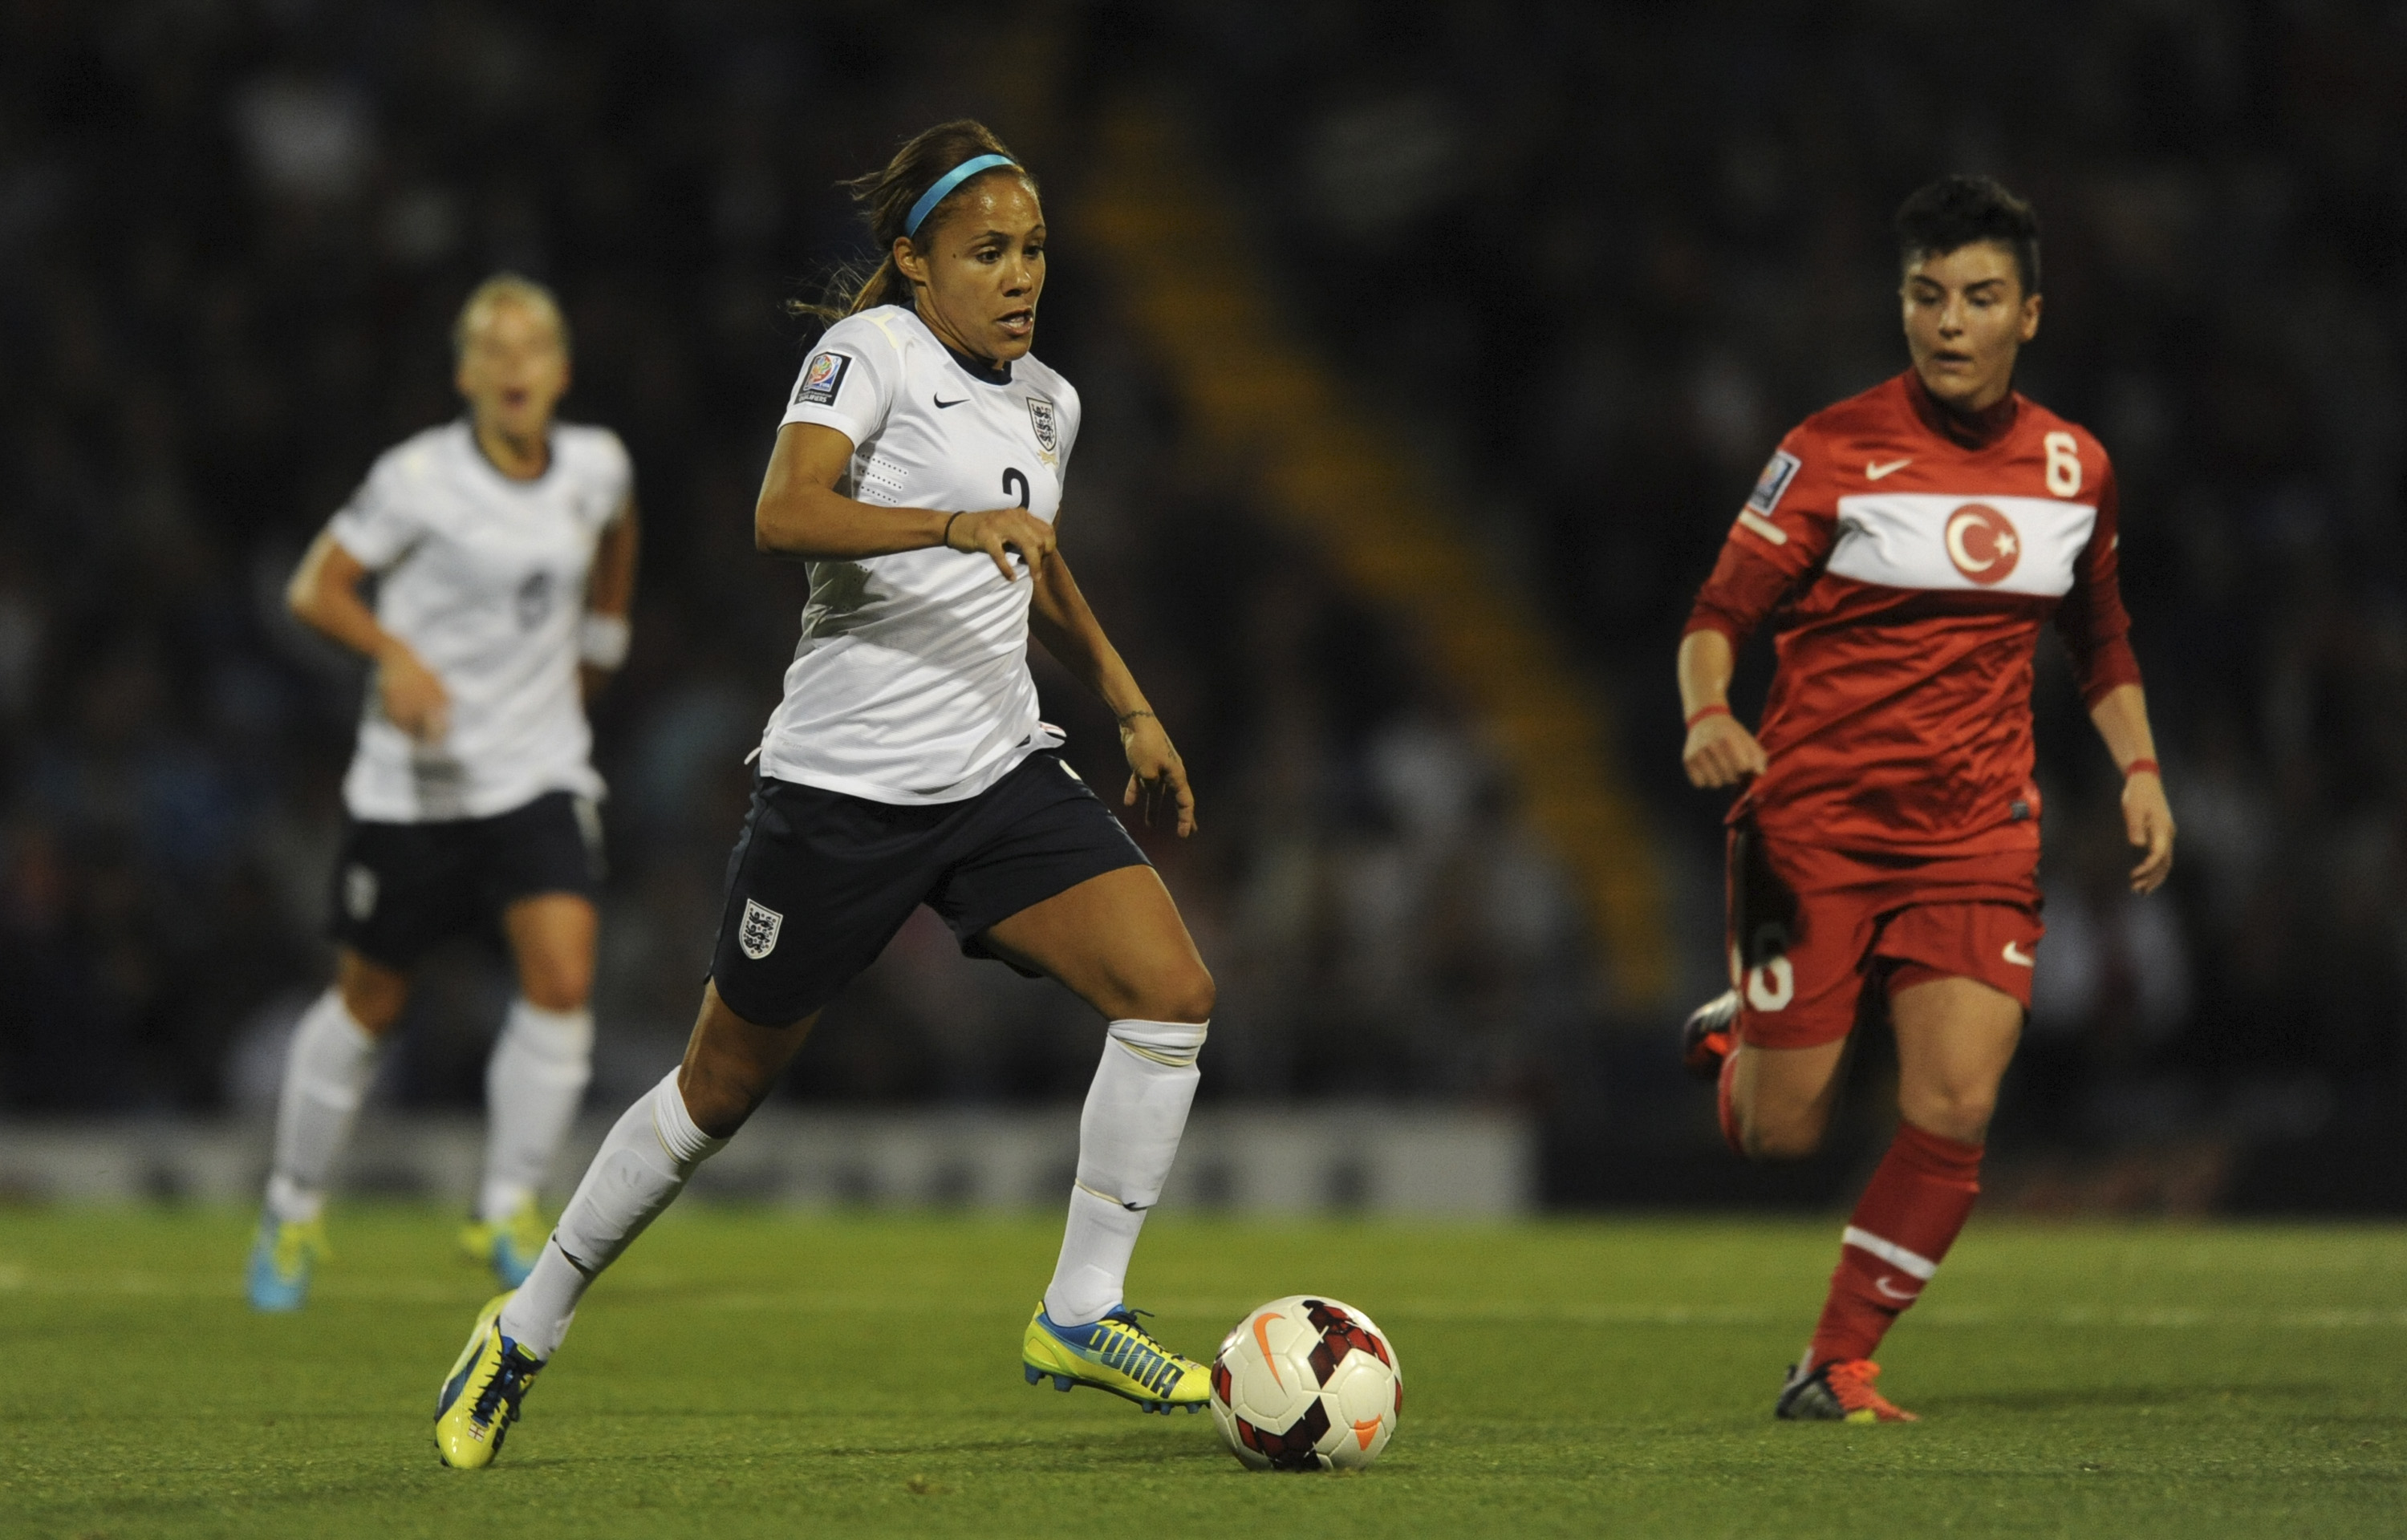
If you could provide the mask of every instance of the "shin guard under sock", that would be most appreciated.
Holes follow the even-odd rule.
[[[520,998],[511,1005],[487,1069],[488,1141],[477,1218],[490,1224],[506,1221],[538,1194],[560,1143],[574,1120],[591,1075],[593,1021],[591,1010],[549,1010]]]
[[[1896,1137],[1844,1231],[1841,1255],[1809,1351],[1811,1364],[1872,1357],[1887,1330],[1929,1283],[1966,1221],[1979,1191],[1978,1175],[1984,1147],[1943,1137],[1901,1122]]]
[[[1109,1023],[1107,1042],[1083,1110],[1080,1127],[1080,1153],[1063,1245],[1044,1302],[1048,1317],[1062,1325],[1088,1325],[1121,1303],[1127,1269],[1147,1211],[1157,1202],[1175,1156],[1200,1075],[1195,1064],[1209,1024],[1120,1020]]]
[[[290,1043],[280,1097],[266,1208],[279,1222],[308,1222],[320,1218],[331,1167],[346,1144],[375,1069],[378,1042],[350,1013],[337,990],[330,987],[305,1011]]]
[[[502,1312],[502,1332],[548,1360],[562,1341],[585,1290],[678,1194],[700,1164],[728,1142],[704,1135],[687,1109],[674,1070],[620,1118],[605,1138],[530,1274]]]

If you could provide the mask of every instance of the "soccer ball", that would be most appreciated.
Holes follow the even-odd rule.
[[[1402,1411],[1402,1374],[1392,1347],[1366,1314],[1335,1300],[1297,1294],[1255,1308],[1223,1341],[1212,1365],[1210,1404],[1216,1423],[1232,1452],[1247,1467],[1260,1470],[1353,1469],[1370,1466],[1387,1446]]]

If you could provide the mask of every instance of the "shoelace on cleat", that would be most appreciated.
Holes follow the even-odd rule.
[[[496,1410],[503,1412],[498,1424],[505,1427],[518,1420],[522,1397],[541,1365],[526,1363],[513,1349],[505,1347],[500,1355],[500,1362],[491,1379],[479,1394],[471,1410],[471,1420],[486,1427],[496,1426]]]

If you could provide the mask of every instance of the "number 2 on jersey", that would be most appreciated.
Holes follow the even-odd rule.
[[[1016,468],[1007,468],[1003,472],[1002,486],[1005,496],[1017,496],[1018,508],[1026,509],[1030,508],[1030,483],[1025,473]],[[2052,485],[2054,478],[2052,471],[2050,478]]]

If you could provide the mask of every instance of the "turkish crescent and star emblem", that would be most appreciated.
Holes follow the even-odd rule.
[[[1947,518],[1943,538],[1948,557],[1957,570],[1970,582],[1984,586],[1994,586],[2008,577],[2015,568],[2021,553],[2021,542],[2015,525],[2003,513],[1985,503],[1973,502],[1960,505]]]

